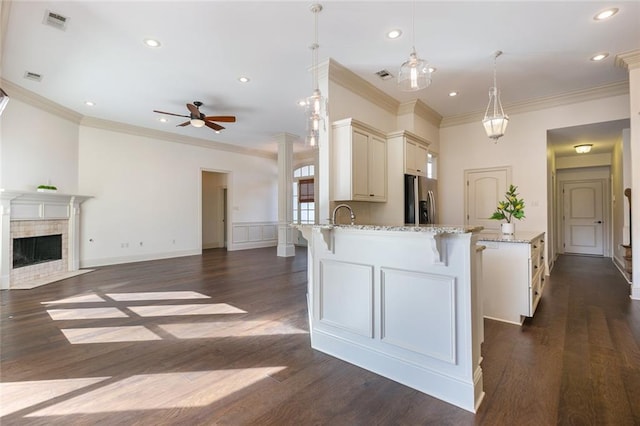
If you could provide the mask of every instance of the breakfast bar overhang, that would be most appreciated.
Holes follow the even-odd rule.
[[[481,347],[483,332],[481,285],[482,275],[482,247],[476,245],[478,237],[476,228],[448,226],[295,225],[308,241],[308,301],[311,343],[313,348],[371,371],[472,412],[476,411],[484,396],[481,363]]]

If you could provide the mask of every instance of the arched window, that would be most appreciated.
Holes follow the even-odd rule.
[[[294,170],[293,187],[293,223],[311,224],[315,223],[315,204],[314,181],[314,165],[304,165]]]

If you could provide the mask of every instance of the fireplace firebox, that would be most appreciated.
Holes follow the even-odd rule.
[[[62,234],[56,234],[54,235],[38,236],[34,237],[18,238],[13,238],[13,269],[46,262],[62,259]]]

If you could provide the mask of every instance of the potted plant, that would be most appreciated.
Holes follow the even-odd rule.
[[[501,224],[502,233],[512,235],[515,231],[515,225],[513,221],[515,219],[521,220],[525,217],[524,212],[525,203],[523,199],[519,198],[519,194],[516,192],[518,187],[511,184],[508,190],[505,194],[505,201],[499,201],[497,208],[490,218],[496,220],[504,220],[507,222]]]
[[[57,187],[56,187],[52,185],[40,185],[37,187],[37,191],[40,192],[57,192]]]

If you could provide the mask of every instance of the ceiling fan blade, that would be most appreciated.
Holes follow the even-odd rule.
[[[175,127],[179,127],[178,126],[182,127],[186,126],[190,124],[190,121],[186,121],[186,122],[179,124]]]
[[[178,114],[167,112],[155,110],[153,110],[153,112],[158,113],[170,115],[174,116],[185,117],[189,117],[188,115]]]
[[[200,117],[201,114],[199,110],[195,105],[187,103],[186,105],[189,110],[194,117]]]
[[[208,121],[205,120],[205,125],[210,128],[217,131],[224,129],[224,127],[215,123]]]
[[[236,122],[236,117],[234,116],[208,116],[204,119],[207,120],[219,122]]]

